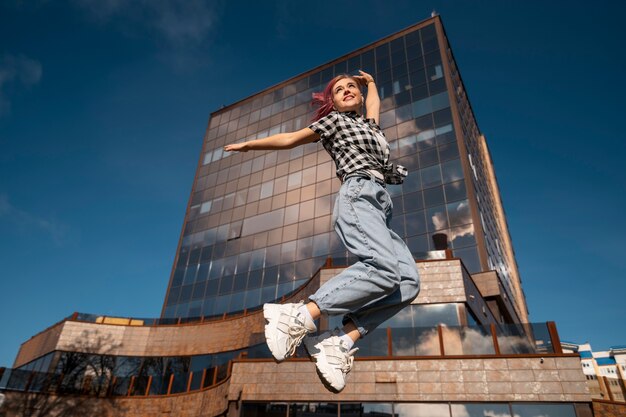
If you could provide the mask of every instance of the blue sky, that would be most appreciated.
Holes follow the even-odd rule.
[[[623,129],[626,63],[622,44],[626,34],[621,17],[626,11],[621,2],[394,1],[394,7],[383,8],[375,2],[219,1],[116,0],[0,1],[0,350],[0,366],[11,366],[20,343],[75,311],[119,316],[152,317],[159,316],[209,113],[215,110],[429,17],[433,8],[441,14],[480,128],[487,138],[493,158],[532,321],[556,321],[563,340],[591,343],[595,350],[626,343],[625,169],[626,147]]]

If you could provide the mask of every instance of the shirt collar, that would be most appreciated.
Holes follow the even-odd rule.
[[[354,119],[359,119],[357,118],[364,119],[362,115],[358,114],[356,111],[340,112],[338,110],[338,113],[340,113]]]

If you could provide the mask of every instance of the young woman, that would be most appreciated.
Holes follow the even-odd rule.
[[[312,125],[296,132],[276,134],[265,138],[224,146],[225,151],[238,151],[287,149],[319,140],[335,162],[337,175],[342,182],[334,207],[333,220],[336,232],[348,250],[358,258],[357,262],[320,287],[307,303],[264,304],[266,342],[275,359],[281,361],[291,356],[303,339],[307,350],[315,362],[318,373],[325,386],[332,391],[339,392],[345,387],[345,377],[352,368],[355,342],[406,306],[417,296],[419,289],[419,277],[413,257],[403,241],[389,226],[392,215],[392,201],[385,187],[385,183],[401,183],[407,170],[389,163],[389,146],[378,124],[380,103],[376,85],[372,76],[360,70],[359,76],[341,75],[331,80],[322,93],[314,94],[314,104],[319,105]],[[344,315],[342,328],[313,337],[306,335],[317,331],[314,321],[323,314]],[[367,87],[367,99],[361,93],[361,87]],[[363,105],[366,109],[367,120],[363,114]]]

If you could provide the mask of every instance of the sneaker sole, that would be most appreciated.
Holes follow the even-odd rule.
[[[340,393],[345,387],[338,389],[332,386],[324,374],[318,366],[318,359],[319,353],[311,353],[314,347],[314,343],[309,349],[309,344],[305,338],[304,344],[307,352],[312,361],[315,363],[316,372],[321,382],[326,389],[336,394]]]
[[[283,362],[286,358],[282,355],[277,355],[278,349],[276,342],[270,335],[276,327],[275,323],[277,322],[280,317],[280,311],[281,305],[275,304],[264,304],[263,311],[264,317],[266,321],[265,330],[265,335],[266,343],[272,355],[277,362]]]

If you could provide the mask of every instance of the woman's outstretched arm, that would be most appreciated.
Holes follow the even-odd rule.
[[[308,127],[294,132],[280,133],[263,138],[239,143],[229,144],[224,146],[224,150],[230,152],[235,151],[242,152],[246,152],[250,150],[268,150],[289,149],[308,143],[313,142],[319,139],[319,135]]]
[[[367,86],[367,95],[365,103],[366,109],[366,114],[367,118],[374,119],[377,124],[379,123],[380,105],[380,100],[375,82],[371,75],[359,69],[361,75],[355,77],[362,86]]]

